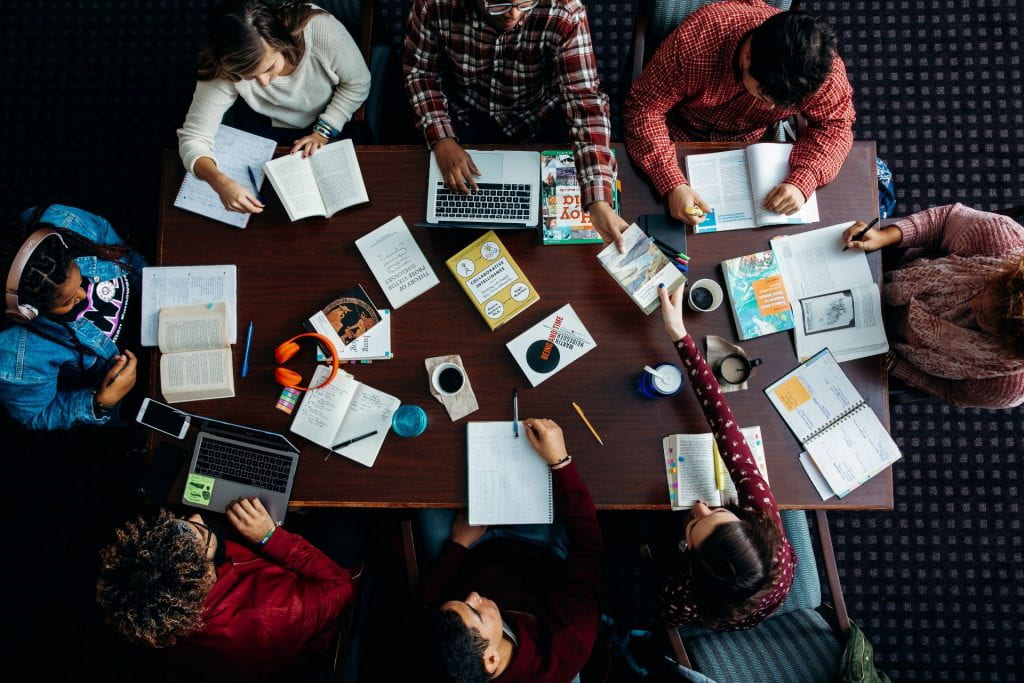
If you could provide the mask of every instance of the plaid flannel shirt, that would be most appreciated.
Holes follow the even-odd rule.
[[[471,109],[491,117],[511,140],[527,140],[538,132],[541,119],[561,103],[569,124],[582,199],[585,206],[596,200],[611,201],[616,166],[610,150],[610,114],[608,98],[601,91],[586,11],[579,0],[541,0],[513,29],[502,32],[490,26],[474,0],[415,0],[410,13],[404,47],[403,67],[406,91],[429,147],[444,137],[456,137],[451,117],[464,121],[466,112]],[[450,100],[442,90],[442,73],[447,83]]]
[[[729,141],[752,142],[762,137],[768,125],[801,112],[808,122],[808,128],[800,134],[790,157],[790,173],[784,181],[798,187],[805,197],[836,177],[852,145],[852,124],[855,118],[850,87],[842,59],[837,54],[833,67],[822,86],[797,107],[779,107],[751,96],[737,75],[736,56],[738,45],[748,32],[779,11],[758,0],[737,0],[713,3],[692,13],[661,45],[632,88],[625,106],[626,145],[629,155],[651,179],[657,191],[664,195],[687,179],[680,168],[674,141]]]

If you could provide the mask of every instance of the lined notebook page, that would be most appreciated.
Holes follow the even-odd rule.
[[[512,422],[468,422],[467,437],[469,525],[501,525],[551,523],[554,517],[552,479],[549,467],[531,446],[521,422],[519,426],[519,438],[514,437]]]

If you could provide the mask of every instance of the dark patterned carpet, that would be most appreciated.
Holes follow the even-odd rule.
[[[888,512],[834,514],[831,519],[849,610],[876,643],[878,665],[896,680],[1024,681],[1024,543],[1019,480],[1024,452],[1024,411],[955,410],[929,401],[893,408],[893,431],[906,457],[895,467],[896,510]],[[1,45],[5,67],[1,85],[0,216],[52,198],[105,214],[143,250],[151,249],[155,230],[159,151],[170,146],[188,103],[205,4],[194,0],[45,1],[4,0]],[[898,183],[898,214],[957,200],[985,210],[1024,202],[1024,94],[1022,90],[1022,6],[1018,0],[989,0],[967,3],[909,0],[898,2],[842,0],[802,3],[805,9],[832,17],[856,93],[857,137],[876,140]],[[149,677],[149,657],[119,645],[99,624],[91,604],[96,552],[111,526],[136,508],[128,493],[137,467],[106,440],[63,436],[15,444],[18,432],[7,425],[2,450],[7,466],[8,509],[1,526],[5,548],[0,590],[7,628],[3,651],[28,656],[40,681],[93,672],[118,680]],[[630,2],[588,2],[603,81],[616,104],[622,99],[634,11]],[[382,1],[382,37],[399,40],[409,0]]]

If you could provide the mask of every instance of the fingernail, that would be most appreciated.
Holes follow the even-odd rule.
[[[659,283],[659,289],[663,289],[665,288],[665,284],[663,283]]]

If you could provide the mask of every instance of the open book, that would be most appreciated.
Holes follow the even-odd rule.
[[[264,168],[291,221],[314,216],[329,217],[348,207],[369,201],[352,141],[345,139],[325,146],[304,160],[299,153],[283,156],[266,163]]]
[[[793,145],[786,143],[756,143],[743,149],[686,156],[687,175],[691,186],[712,209],[703,222],[694,227],[694,233],[702,233],[759,227],[768,225],[813,223],[819,220],[816,194],[812,193],[798,213],[789,215],[774,213],[764,208],[765,197],[773,188],[784,180],[789,172],[789,159]]]
[[[690,509],[697,500],[712,506],[721,506],[738,502],[738,493],[718,450],[717,443],[711,433],[697,434],[677,434],[663,438],[663,454],[665,459],[670,503],[673,510]],[[759,425],[740,429],[766,482],[768,478],[762,435]]]
[[[468,493],[468,521],[470,525],[546,524],[554,521],[553,483],[550,468],[534,450],[526,436],[523,424],[518,425],[518,438],[514,434],[512,421],[495,422],[467,422]]]
[[[799,441],[803,444],[811,460],[836,495],[843,497],[899,459],[902,454],[872,409],[867,405],[827,349],[822,351],[765,389],[765,393]]]
[[[161,354],[159,368],[162,394],[168,403],[231,397],[235,395],[233,378],[232,357],[227,328],[227,305],[223,302],[217,303],[168,307],[159,310],[158,339]]]
[[[236,309],[236,265],[207,265],[203,266],[181,266],[147,267],[142,270],[141,346],[157,346],[159,312],[166,307],[213,302],[225,302],[227,311],[228,339],[231,344],[237,342]]]
[[[626,252],[621,254],[614,243],[607,246],[596,256],[605,269],[626,292],[647,316],[660,306],[659,284],[664,284],[670,294],[686,284],[686,276],[663,253],[635,222],[621,234]]]
[[[373,466],[391,425],[393,415],[400,405],[399,399],[359,382],[352,375],[340,370],[332,383],[325,387],[307,391],[296,413],[290,430],[323,447],[368,467]],[[330,372],[329,366],[319,365],[313,375],[310,386],[317,386],[325,380]],[[340,448],[334,448],[339,444],[375,431],[373,435]]]
[[[889,347],[883,323],[879,288],[872,277],[866,254],[858,250],[842,251],[841,235],[852,223],[843,223],[794,235],[773,237],[771,243],[791,303],[794,325],[794,338],[797,357],[803,362],[827,347],[839,362],[886,353]]]

